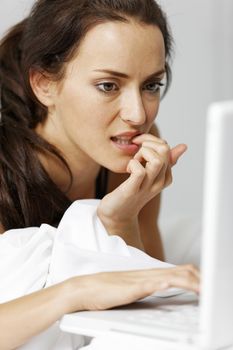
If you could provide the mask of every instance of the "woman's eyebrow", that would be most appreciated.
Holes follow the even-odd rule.
[[[97,72],[101,72],[109,74],[115,76],[123,78],[130,78],[130,76],[124,73],[111,70],[99,69],[93,71]],[[158,71],[153,73],[146,78],[146,80],[150,79],[154,77],[157,77],[164,73],[165,73],[165,69],[162,69]]]

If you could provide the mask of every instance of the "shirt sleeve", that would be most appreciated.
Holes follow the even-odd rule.
[[[54,242],[49,273],[49,279],[51,284],[57,283],[74,276],[80,275],[91,274],[101,272],[139,269],[154,268],[164,268],[174,266],[153,258],[140,250],[127,245],[121,237],[114,235],[109,235],[97,215],[98,200],[80,200],[75,202],[68,208],[59,225],[56,234]]]
[[[51,257],[55,228],[48,225],[41,225],[41,227],[33,227],[21,229],[16,229],[7,231],[2,235],[0,235],[0,303],[6,302],[41,289],[46,285]]]

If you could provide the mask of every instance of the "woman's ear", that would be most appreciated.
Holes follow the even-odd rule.
[[[51,80],[49,76],[44,73],[34,70],[30,70],[30,76],[29,74],[30,84],[32,89],[34,93],[37,98],[44,106],[49,107],[53,106],[54,104],[55,84],[55,82]]]

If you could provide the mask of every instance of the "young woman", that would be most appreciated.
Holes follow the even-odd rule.
[[[181,144],[171,150],[166,142],[159,138],[154,122],[158,112],[162,85],[167,90],[171,76],[169,61],[171,53],[171,37],[164,14],[154,0],[56,0],[37,0],[28,18],[13,27],[2,40],[0,48],[1,119],[0,130],[0,218],[2,235],[6,230],[40,225],[46,223],[56,227],[67,208],[76,199],[101,198],[97,212],[109,235],[120,235],[127,244],[143,250],[150,255],[162,260],[164,256],[157,223],[159,208],[159,194],[172,180],[171,169],[187,148]],[[75,277],[53,286],[15,300],[0,305],[0,349],[16,348],[50,326],[65,313],[86,309],[102,309],[132,302],[157,290],[174,286],[198,291],[198,272],[193,266],[182,266],[170,269],[158,269],[138,271],[106,273]]]

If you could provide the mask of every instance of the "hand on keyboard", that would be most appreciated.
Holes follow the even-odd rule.
[[[152,294],[151,296],[154,296],[163,298],[170,297],[178,295],[185,293],[187,293],[187,290],[176,288],[169,288],[169,289],[161,291],[158,291]]]

